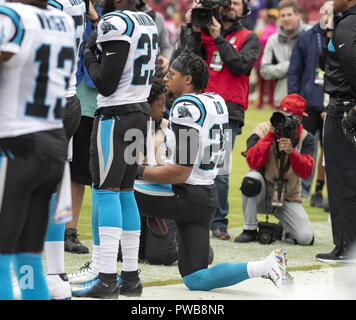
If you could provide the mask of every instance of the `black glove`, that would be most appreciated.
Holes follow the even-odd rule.
[[[93,51],[97,48],[96,47],[97,34],[95,30],[93,30],[89,36],[87,41],[84,47],[84,52],[90,50],[88,51]]]
[[[138,164],[136,175],[136,179],[138,180],[142,180],[143,178],[143,173],[145,169],[145,166],[143,165]]]
[[[354,108],[353,108],[347,113],[346,113],[341,121],[341,125],[343,133],[344,133],[347,138],[352,144],[355,148],[356,146],[356,112]]]

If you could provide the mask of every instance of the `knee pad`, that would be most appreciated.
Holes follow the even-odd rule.
[[[242,194],[248,197],[252,197],[256,196],[260,193],[262,188],[262,184],[261,181],[255,178],[247,176],[246,175],[243,179],[240,190],[241,190]]]

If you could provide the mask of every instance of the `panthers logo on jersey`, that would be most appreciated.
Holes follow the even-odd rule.
[[[178,106],[178,117],[180,118],[184,118],[188,117],[193,119],[193,117],[188,108],[184,105],[182,106]]]
[[[113,30],[118,30],[115,26],[108,21],[104,21],[101,26],[101,29],[104,35]]]

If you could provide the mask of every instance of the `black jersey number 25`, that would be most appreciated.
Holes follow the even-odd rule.
[[[134,85],[141,85],[152,84],[155,69],[147,69],[143,71],[144,66],[148,64],[152,57],[152,53],[158,51],[158,34],[153,34],[152,41],[148,34],[142,34],[138,41],[137,46],[137,50],[146,50],[145,54],[144,54],[137,58],[134,62],[134,67],[132,83]]]

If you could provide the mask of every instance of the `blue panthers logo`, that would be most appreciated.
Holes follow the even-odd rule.
[[[109,22],[107,21],[105,22],[103,22],[101,26],[101,29],[104,35],[113,30],[117,30],[117,28]]]
[[[193,117],[191,113],[187,107],[185,106],[179,106],[178,109],[178,118],[186,118],[188,117],[193,119]]]

